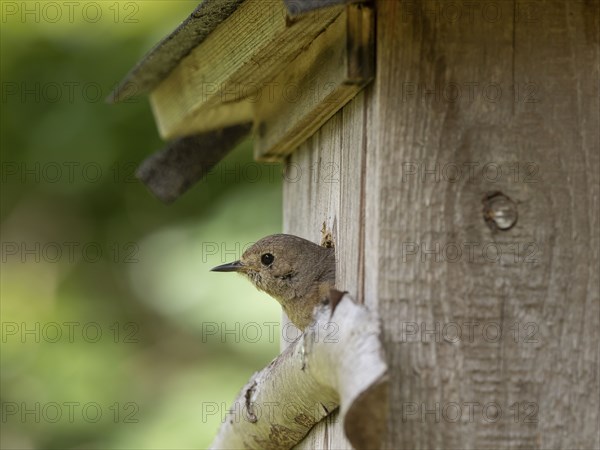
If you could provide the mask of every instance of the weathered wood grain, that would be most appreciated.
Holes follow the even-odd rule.
[[[374,10],[369,6],[360,4],[347,6],[331,25],[314,39],[306,49],[272,80],[254,105],[256,130],[254,149],[256,159],[268,161],[278,161],[294,150],[317,130],[336,112],[359,92],[374,76]]]
[[[387,448],[598,448],[599,348],[600,337],[599,260],[599,75],[598,2],[554,0],[542,2],[494,2],[498,15],[485,4],[476,3],[472,14],[442,11],[443,2],[377,2],[377,74],[375,83],[349,103],[288,159],[288,168],[303,167],[305,179],[287,180],[284,187],[284,230],[319,242],[322,222],[333,230],[338,256],[338,287],[378,309],[383,321],[388,361],[393,375]],[[501,192],[515,202],[518,221],[506,232],[490,227],[483,214],[484,200],[492,192]],[[320,423],[298,448],[349,448],[337,424]],[[339,165],[340,176],[338,184],[317,183],[328,162]]]
[[[378,267],[368,274],[371,291],[379,300],[395,377],[389,447],[396,448],[597,448],[598,407],[590,398],[598,398],[598,254],[597,188],[598,180],[598,14],[591,2],[546,1],[531,12],[529,2],[498,2],[500,14],[495,20],[481,16],[463,22],[434,21],[425,13],[406,14],[397,2],[380,2],[378,20],[379,73],[375,88],[376,145],[371,160],[375,184],[366,197],[376,201],[371,214],[367,214],[367,235],[374,234],[377,240],[368,246]],[[482,200],[488,191],[501,191],[517,203],[519,217],[517,224],[506,232],[489,230],[482,217]],[[465,175],[455,183],[444,179],[443,167],[475,165],[472,178]],[[408,162],[442,169],[441,174],[401,177]],[[402,326],[408,322],[433,331],[437,325],[442,331],[404,341]],[[447,256],[452,244],[476,243],[473,258]],[[455,343],[444,339],[444,326],[460,325],[464,336]],[[463,413],[457,422],[443,415],[445,405],[460,404]],[[450,102],[442,94],[453,82],[462,87],[462,96]],[[414,88],[441,91],[442,95],[405,95]],[[465,336],[469,323],[479,323],[472,340]],[[468,418],[468,402],[480,404],[472,420]],[[419,244],[418,255],[407,255],[407,244]],[[501,258],[484,250],[486,245],[500,247]],[[472,97],[467,95],[467,84],[480,86]],[[486,405],[497,405],[503,416],[496,419],[493,406],[485,412]],[[504,331],[500,340],[493,337],[499,326]],[[453,405],[445,415],[454,415]],[[498,176],[493,167],[503,168]],[[407,413],[416,406],[417,414]]]
[[[144,56],[130,71],[107,98],[108,103],[120,102],[132,97],[148,93],[158,85],[178,64],[191,50],[199,44],[221,23],[229,17],[244,0],[202,0],[194,10],[176,29],[163,39]]]
[[[193,134],[224,126],[246,121],[251,113],[251,103],[256,101],[257,93],[307,45],[340,14],[344,7],[336,6],[308,13],[292,21],[288,19],[286,7],[281,0],[246,0],[199,45],[190,52],[151,93],[150,100],[160,134],[165,139]]]

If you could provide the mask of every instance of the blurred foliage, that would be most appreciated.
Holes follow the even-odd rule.
[[[2,86],[0,129],[2,170],[1,215],[2,251],[1,282],[2,350],[1,354],[2,448],[66,449],[151,448],[205,448],[215,434],[229,404],[253,372],[262,368],[278,353],[280,309],[276,303],[237,275],[208,272],[211,267],[237,258],[247,244],[281,229],[281,168],[254,163],[249,141],[239,146],[205,179],[169,207],[160,203],[132,176],[137,164],[161,146],[146,97],[120,105],[107,105],[103,99],[139,58],[193,10],[197,1],[91,2],[2,2],[0,82]]]

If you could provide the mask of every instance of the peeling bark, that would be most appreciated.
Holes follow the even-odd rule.
[[[387,368],[381,344],[379,319],[374,313],[355,303],[347,294],[343,294],[333,313],[329,304],[317,309],[315,323],[307,328],[299,339],[282,352],[269,366],[254,375],[235,400],[211,447],[215,449],[247,448],[252,449],[275,449],[290,448],[300,442],[313,426],[340,406],[340,419],[348,438],[355,448],[379,448],[387,422],[387,391],[388,383]]]

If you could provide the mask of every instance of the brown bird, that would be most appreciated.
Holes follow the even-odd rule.
[[[246,250],[239,260],[215,267],[210,270],[218,272],[236,272],[247,276],[257,288],[269,294],[279,302],[294,325],[302,330],[312,323],[314,307],[326,299],[335,282],[335,256],[334,249],[320,246],[297,236],[282,234],[274,234],[261,239]]]

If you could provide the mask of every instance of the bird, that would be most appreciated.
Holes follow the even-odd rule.
[[[217,266],[210,270],[216,272],[234,272],[244,275],[260,290],[265,292],[278,301],[291,321],[298,329],[303,330],[313,322],[314,307],[327,302],[329,291],[335,286],[335,270],[336,264],[334,248],[321,246],[300,237],[288,234],[273,234],[265,237],[257,241],[244,252],[239,260]]]

